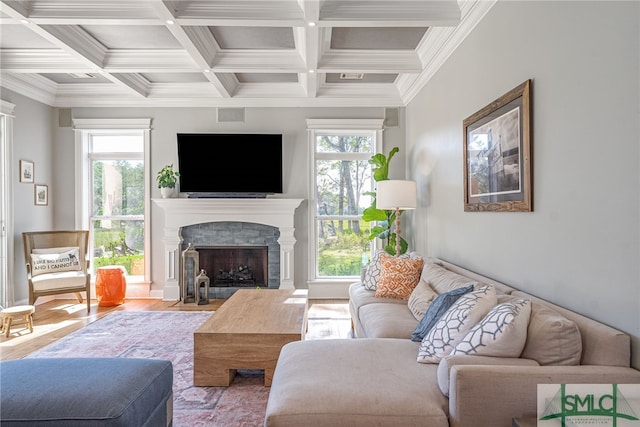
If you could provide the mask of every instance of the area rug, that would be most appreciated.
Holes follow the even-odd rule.
[[[174,371],[174,427],[210,426],[241,427],[262,426],[270,388],[264,386],[264,371],[239,371],[230,387],[193,387],[193,332],[213,314],[209,312],[148,311],[142,312],[120,311],[111,313],[81,329],[27,356],[31,358],[74,357],[119,357],[164,359],[172,362]]]

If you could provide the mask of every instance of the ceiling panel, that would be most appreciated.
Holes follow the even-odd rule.
[[[55,46],[49,41],[31,30],[25,26],[20,24],[18,25],[4,25],[0,26],[0,49],[40,49],[55,48]]]
[[[248,27],[244,26],[232,27],[228,26],[226,27],[209,27],[212,33],[221,49],[295,49],[295,45],[292,28],[288,27]]]
[[[63,73],[43,73],[42,76],[47,78],[52,81],[58,84],[99,84],[110,83],[112,82],[98,74],[84,73],[79,73],[75,75]]]
[[[352,84],[363,83],[384,83],[389,84],[394,83],[399,74],[388,73],[390,74],[375,73],[340,73],[342,74],[334,73],[326,73],[326,82],[329,83]]]
[[[391,28],[385,27],[381,28],[359,27],[336,27],[332,29],[330,45],[331,49],[346,49],[391,50],[396,49],[415,50],[428,28],[418,28],[410,27],[402,28],[395,27]]]
[[[289,73],[236,73],[235,75],[237,79],[240,83],[294,83],[298,82],[298,78],[297,74]]]
[[[143,26],[121,25],[116,26],[110,25],[87,25],[82,28],[104,46],[108,49],[177,49],[182,47],[176,39],[165,26]]]

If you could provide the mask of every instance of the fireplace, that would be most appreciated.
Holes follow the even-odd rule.
[[[217,247],[195,248],[199,253],[199,264],[200,268],[210,272],[209,276],[213,287],[228,287],[232,286],[243,287],[264,287],[268,285],[267,281],[268,277],[268,266],[267,259],[268,247],[264,246],[247,247],[241,246],[233,246],[229,247]]]
[[[293,289],[294,275],[294,257],[293,251],[296,240],[294,236],[294,212],[303,199],[285,199],[277,198],[255,199],[189,199],[175,198],[171,199],[154,199],[154,203],[163,209],[164,217],[164,235],[163,240],[165,248],[164,262],[165,272],[164,300],[179,300],[181,295],[180,270],[181,254],[191,243],[194,247],[213,246],[267,246],[268,277],[267,282],[269,288]],[[246,233],[246,239],[240,241],[236,238],[241,234],[238,230]],[[255,236],[251,230],[263,230]],[[207,275],[213,279],[208,270]]]
[[[181,277],[184,302],[194,302],[196,295],[196,283],[195,276],[204,271],[209,279],[209,299],[225,299],[229,297],[237,290],[241,288],[269,288],[269,265],[268,258],[269,246],[248,246],[244,245],[222,246],[197,246],[189,245],[188,249],[183,252],[183,263],[181,267],[184,271]],[[278,288],[277,284],[271,287]]]

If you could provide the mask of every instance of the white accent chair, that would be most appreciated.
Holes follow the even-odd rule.
[[[49,231],[27,232],[22,233],[23,237],[25,260],[29,289],[29,304],[33,305],[39,296],[69,293],[75,293],[79,303],[84,302],[80,292],[86,292],[87,312],[90,312],[90,281],[89,262],[87,258],[89,230],[67,230],[65,231]]]

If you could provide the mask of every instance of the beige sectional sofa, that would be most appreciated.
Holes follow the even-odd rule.
[[[489,285],[495,290],[497,303],[519,300],[531,301],[524,348],[519,357],[492,357],[480,355],[448,355],[438,363],[418,363],[417,356],[422,343],[411,341],[411,334],[419,323],[406,300],[376,297],[359,282],[350,286],[350,309],[356,339],[340,339],[304,341],[287,344],[282,350],[275,371],[265,419],[265,427],[299,426],[355,426],[510,427],[514,418],[535,418],[537,410],[537,384],[613,383],[628,384],[640,383],[640,372],[630,367],[630,336],[615,329],[444,261],[430,258],[423,268],[421,280],[438,294],[471,284],[476,287]],[[408,302],[417,303],[414,297]]]

